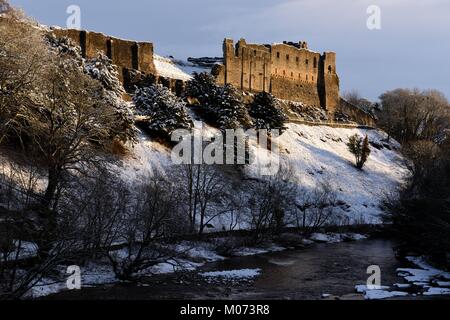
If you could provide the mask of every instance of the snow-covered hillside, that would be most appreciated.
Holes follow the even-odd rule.
[[[297,181],[304,188],[314,188],[319,182],[329,182],[337,194],[338,199],[350,206],[343,213],[353,222],[363,220],[367,223],[380,223],[381,210],[379,204],[383,197],[395,190],[399,186],[409,173],[404,160],[398,151],[399,145],[395,142],[388,144],[382,141],[388,136],[383,132],[378,130],[335,128],[324,126],[311,126],[295,124],[289,124],[288,129],[280,138],[280,147],[283,157],[293,164]],[[354,157],[348,150],[346,145],[348,138],[356,133],[362,136],[368,135],[370,141],[379,148],[373,147],[368,161],[362,172],[354,167]]]
[[[186,81],[190,80],[193,73],[195,72],[200,73],[205,72],[209,73],[211,70],[210,68],[202,67],[196,65],[192,63],[185,61],[177,60],[173,58],[164,57],[154,54],[154,61],[157,72],[159,76],[175,79]]]
[[[307,192],[313,190],[322,183],[326,182],[333,188],[341,205],[336,210],[346,223],[382,223],[381,216],[383,212],[379,205],[384,196],[393,192],[409,174],[405,161],[398,151],[399,145],[393,141],[388,144],[384,141],[387,137],[384,132],[377,130],[334,128],[326,126],[310,126],[290,123],[288,128],[278,140],[281,158],[281,162],[290,164],[294,172],[294,178],[300,188]],[[137,176],[145,174],[154,170],[163,170],[170,167],[170,150],[141,135],[139,143],[133,148],[133,155],[124,160],[122,167],[124,175],[132,179]],[[372,144],[372,152],[363,172],[355,168],[353,155],[347,150],[347,144],[348,138],[356,133],[362,136],[367,134]],[[253,150],[256,157],[266,159],[271,156],[268,151],[257,146],[253,145]],[[211,136],[217,130],[206,125],[196,122],[196,130],[202,130],[205,135]],[[218,219],[213,223],[217,231],[229,224],[226,216]],[[245,170],[247,175],[258,178],[256,165],[248,165]]]

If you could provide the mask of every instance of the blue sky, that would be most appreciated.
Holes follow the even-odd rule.
[[[450,9],[450,0],[291,0],[228,0],[224,1],[204,0],[129,0],[125,1],[89,0],[10,0],[11,3],[24,9],[28,14],[44,24],[65,26],[68,15],[65,11],[69,5],[78,5],[81,9],[81,24],[84,29],[99,31],[119,37],[154,42],[156,53],[183,58],[190,56],[221,56],[222,41],[225,37],[237,39],[244,37],[250,42],[272,43],[287,40],[293,41],[306,40],[313,51],[337,51],[337,70],[340,76],[342,91],[356,89],[369,99],[375,99],[384,91],[401,87],[435,88],[445,93],[450,99],[450,20],[448,16]],[[381,9],[381,30],[370,30],[365,26],[368,15],[366,11],[369,5],[378,5]]]

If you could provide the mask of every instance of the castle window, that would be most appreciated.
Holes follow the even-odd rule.
[[[257,54],[257,52],[258,51],[254,50],[254,56],[258,55]]]
[[[308,75],[306,75],[306,81],[308,81]]]
[[[299,63],[299,59],[300,61],[299,57],[296,57],[296,63]]]
[[[300,80],[301,78],[301,74],[299,72],[298,77]]]
[[[314,68],[317,68],[317,59],[318,58],[314,57]]]
[[[289,55],[286,55],[286,60],[289,61]]]
[[[294,73],[292,71],[291,73],[291,77],[293,78],[294,77]]]
[[[330,64],[328,67],[328,71],[330,75],[332,72],[332,68]]]
[[[277,74],[277,68],[275,68],[275,74]]]
[[[309,60],[307,58],[305,61],[306,66],[307,65],[309,64]]]
[[[314,81],[314,76],[312,76],[312,81]]]
[[[285,76],[286,75],[286,71],[284,69],[283,71],[283,75]]]
[[[277,58],[280,58],[280,52],[277,52]]]

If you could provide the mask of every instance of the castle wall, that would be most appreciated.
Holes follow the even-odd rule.
[[[56,37],[68,37],[76,44],[81,47],[83,57],[88,58],[95,58],[100,52],[111,58],[113,63],[119,67],[119,73],[123,81],[123,69],[134,69],[148,74],[152,74],[156,75],[156,70],[153,59],[153,43],[129,41],[107,36],[101,33],[75,30],[71,29],[53,29],[52,32]]]
[[[307,49],[307,45],[304,41],[297,44],[287,43],[270,45],[247,44],[243,38],[235,46],[233,40],[225,39],[223,48],[224,52],[224,65],[215,67],[213,72],[219,85],[230,84],[242,90],[252,92],[259,92],[264,91],[269,92],[281,99],[303,102],[312,106],[321,107],[333,113],[339,103],[339,80],[336,70],[336,54],[331,52],[321,54]]]

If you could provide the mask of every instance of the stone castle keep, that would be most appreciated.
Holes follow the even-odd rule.
[[[281,99],[303,102],[308,105],[325,109],[331,113],[335,111],[340,101],[339,92],[339,78],[336,72],[336,55],[333,51],[321,54],[309,50],[306,42],[293,43],[288,41],[281,44],[265,45],[249,44],[242,38],[235,46],[233,40],[226,39],[223,44],[224,64],[216,67],[213,71],[219,84],[230,84],[244,91],[255,92],[266,91]]]
[[[243,39],[234,44],[233,40],[225,39],[223,45],[223,64],[216,64],[211,71],[219,85],[230,84],[245,92],[255,93],[264,91],[269,92],[280,99],[301,102],[309,106],[322,108],[332,115],[337,111],[343,111],[358,123],[371,126],[375,125],[374,118],[361,110],[341,99],[339,92],[339,78],[336,72],[336,54],[332,52],[326,52],[322,54],[309,50],[306,42],[286,42],[272,45],[250,44]],[[178,94],[182,93],[185,85],[184,81],[160,76],[155,65],[153,43],[124,40],[108,36],[101,33],[76,30],[55,28],[50,31],[57,37],[67,37],[80,46],[83,57],[94,58],[101,52],[110,58],[119,69],[119,76],[126,86],[130,83],[133,88],[133,81],[130,77],[130,70],[138,70],[141,74],[154,76],[157,82],[161,83]]]

